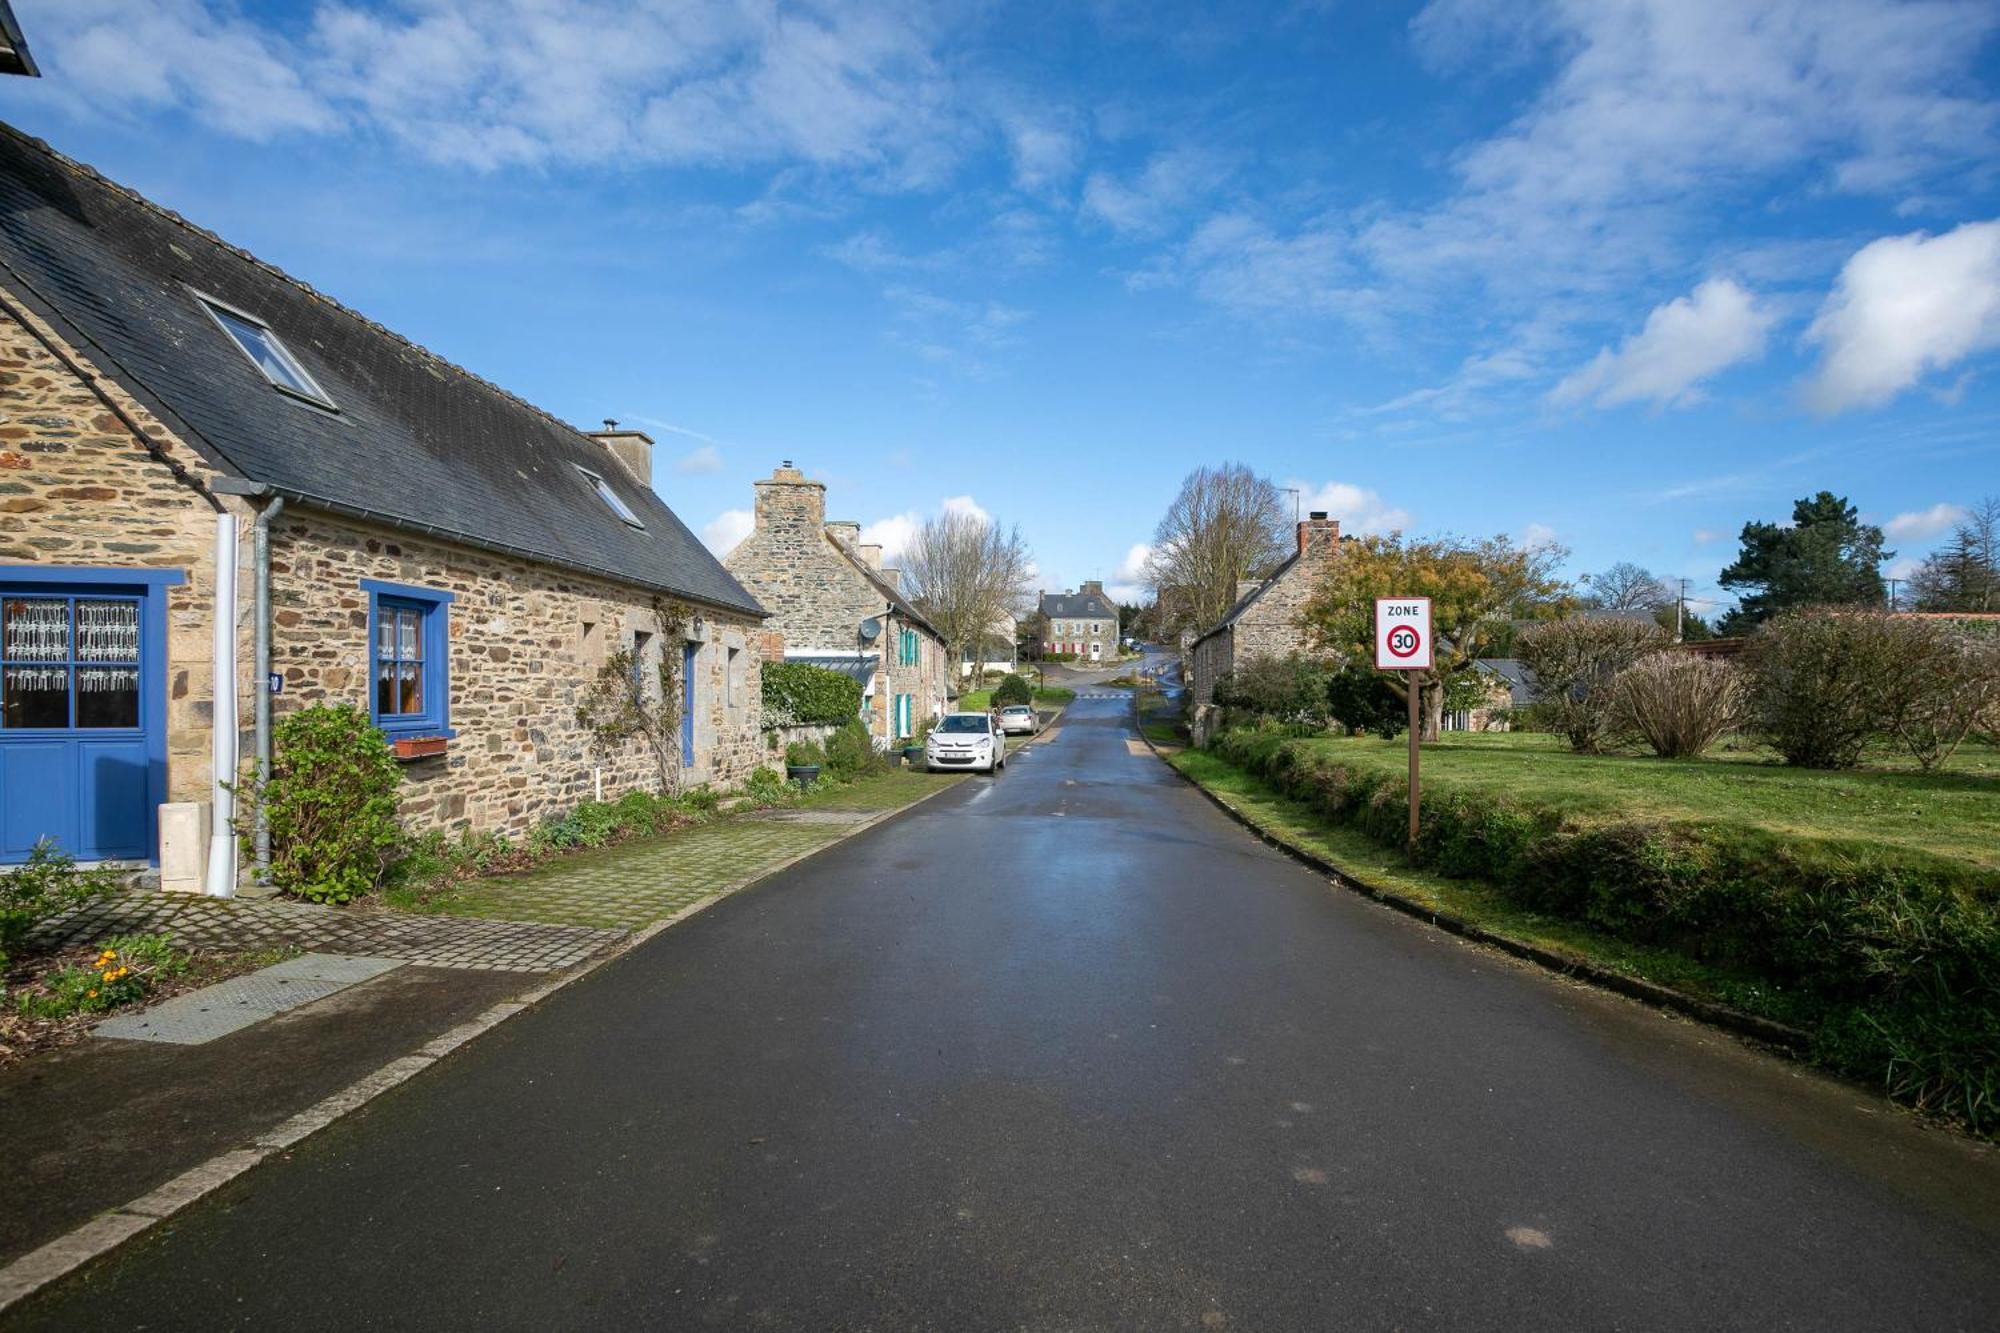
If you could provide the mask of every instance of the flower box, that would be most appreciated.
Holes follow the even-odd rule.
[[[445,754],[448,747],[448,739],[442,736],[397,738],[392,741],[393,756],[399,761],[406,762]]]

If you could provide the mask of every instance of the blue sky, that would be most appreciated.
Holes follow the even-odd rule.
[[[1961,507],[2000,487],[2000,91],[1995,88],[1997,6],[1953,0],[1431,0],[1275,4],[813,4],[742,0],[370,0],[285,5],[189,0],[15,0],[46,78],[0,84],[0,115],[447,356],[586,427],[613,416],[659,440],[656,486],[684,519],[722,545],[748,511],[751,481],[788,457],[829,483],[829,509],[889,540],[947,504],[972,504],[1024,530],[1049,588],[1096,576],[1123,585],[1183,472],[1202,462],[1245,460],[1360,531],[1503,533],[1568,545],[1574,573],[1633,559],[1709,597],[1746,518],[1783,518],[1795,496],[1830,487],[1888,527],[1901,564],[1935,545]]]

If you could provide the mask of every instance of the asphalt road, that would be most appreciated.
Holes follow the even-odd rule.
[[[1632,1328],[1992,1328],[2000,1319],[2000,1174],[1991,1154],[1721,1036],[1500,959],[1335,889],[1252,841],[1131,742],[1116,703],[1079,703],[1058,737],[1009,766],[714,907],[568,989],[20,1313],[22,1327],[1031,1329]]]

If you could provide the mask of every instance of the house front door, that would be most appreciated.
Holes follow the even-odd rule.
[[[76,571],[78,582],[56,581],[60,571],[36,571],[34,581],[0,578],[0,863],[19,863],[45,838],[79,860],[149,860],[155,843],[156,809],[164,791],[164,704],[160,683],[164,620],[158,584],[88,581],[93,571]]]

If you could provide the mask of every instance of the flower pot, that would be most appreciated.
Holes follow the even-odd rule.
[[[406,762],[424,758],[445,755],[449,743],[445,736],[427,737],[396,738],[392,743],[393,756],[399,761]]]
[[[925,766],[925,749],[921,746],[906,746],[902,751],[907,767],[914,770]]]
[[[788,764],[786,770],[788,779],[803,789],[809,788],[817,779],[822,769],[819,765],[797,766]]]

